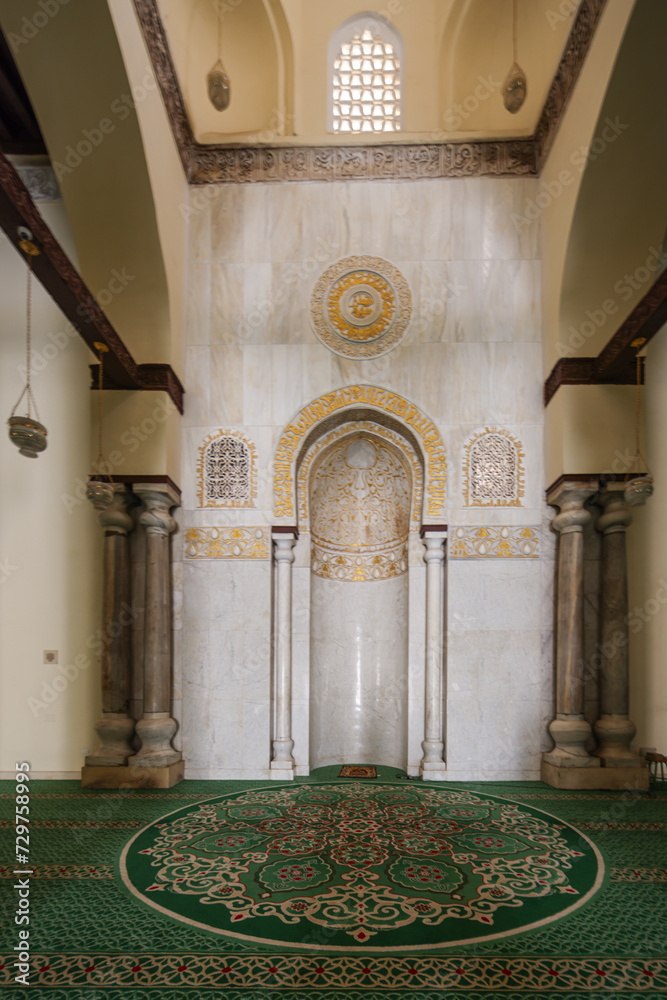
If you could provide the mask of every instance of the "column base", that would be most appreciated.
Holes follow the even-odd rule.
[[[124,766],[133,752],[130,742],[135,730],[135,721],[124,713],[115,713],[105,712],[100,720],[95,724],[95,728],[100,738],[101,745],[95,753],[87,755],[85,759],[86,766],[100,767]]]
[[[635,790],[641,792],[649,792],[649,770],[647,766],[633,767],[581,767],[559,766],[546,760],[544,755],[541,766],[541,780],[554,788],[573,790]]]
[[[443,781],[447,780],[447,768],[444,761],[421,761],[419,769],[419,775],[425,781]]]
[[[171,742],[177,728],[177,723],[170,717],[169,713],[145,713],[142,719],[136,723],[136,732],[142,742],[140,750],[128,759],[128,765],[136,767],[152,767],[163,768],[178,762],[183,758],[181,752],[173,749]]]
[[[184,776],[184,762],[182,759],[164,767],[102,766],[84,766],[81,770],[81,788],[113,789],[118,788],[171,788],[182,780]]]
[[[643,759],[629,745],[636,732],[636,726],[626,715],[608,714],[600,716],[593,728],[599,744],[595,755],[600,758],[604,767],[641,767],[644,763]]]
[[[293,780],[295,776],[295,766],[294,762],[282,760],[272,760],[270,763],[270,778],[273,780]]]

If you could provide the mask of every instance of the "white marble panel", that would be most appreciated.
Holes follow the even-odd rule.
[[[272,288],[274,265],[269,262],[251,262],[243,265],[243,301],[242,310],[233,321],[232,330],[238,342],[245,344],[268,344],[278,339],[278,326],[273,320],[274,305]]]
[[[539,772],[539,758],[542,742],[543,716],[541,703],[542,683],[541,633],[537,631],[511,631],[504,630],[450,634],[448,647],[447,758],[448,771],[470,770],[483,764],[487,779],[491,780],[495,772]]]
[[[461,631],[473,632],[505,630],[523,631],[540,629],[541,625],[540,606],[540,570],[539,559],[479,559],[475,560],[450,560],[448,564],[448,626],[450,633]]]
[[[238,259],[248,262],[267,262],[273,259],[270,237],[272,202],[279,197],[282,185],[244,184],[237,187],[242,189],[243,209],[243,222],[242,231],[238,235]]]
[[[450,215],[449,189],[446,181],[409,182],[399,181],[385,185],[391,196],[391,210],[389,214],[391,225],[387,245],[395,261],[445,260],[449,257]],[[416,219],[424,219],[424,225],[415,225]]]
[[[194,264],[207,263],[211,260],[211,209],[212,201],[217,195],[219,188],[212,186],[210,192],[206,197],[199,189],[190,189],[190,195],[188,209],[188,231],[189,237],[190,259]]]
[[[209,418],[210,368],[210,347],[196,346],[186,348],[185,375],[185,382],[187,389],[184,399],[183,425],[187,427],[192,426],[202,426],[210,423]]]
[[[232,425],[240,425],[243,421],[243,349],[237,345],[230,346],[212,346],[210,350],[209,425],[223,428]]]
[[[298,567],[293,564],[292,571],[292,632],[294,636],[310,636],[311,597],[311,572],[309,567]]]
[[[282,427],[287,423],[297,410],[307,402],[303,389],[303,348],[299,345],[288,345],[284,344],[271,347],[271,376],[270,385],[272,422],[274,426]]]
[[[271,406],[271,389],[273,377],[273,356],[272,349],[263,345],[246,344],[243,349],[243,370],[244,388],[243,392],[244,410],[244,425],[273,425]]]
[[[483,200],[483,189],[479,179],[454,179],[450,180],[451,228],[451,259],[480,259],[488,255],[484,253],[483,228],[484,209]]]
[[[380,761],[404,768],[407,762],[407,716],[405,711],[408,679],[407,578],[405,574],[398,578],[367,583],[353,583],[327,580],[314,576],[312,580],[313,608],[311,627],[310,756],[311,768],[336,763],[369,763]]]
[[[210,201],[209,211],[211,218],[210,228],[211,252],[211,261],[226,262],[243,260],[244,235],[246,230],[245,205],[245,185],[228,184],[214,187],[215,195]]]
[[[369,211],[377,184],[361,182],[326,185],[331,188],[328,211],[338,217],[337,238],[340,248],[336,254],[336,258],[367,253],[369,234]]]
[[[210,343],[211,315],[211,266],[207,263],[191,264],[189,269],[186,299],[186,330],[187,344],[191,346],[204,345]]]
[[[269,277],[270,284],[262,304],[257,304],[256,309],[266,314],[266,342],[278,344],[291,344],[309,342],[314,338],[309,321],[309,303],[312,287],[315,281],[315,271],[319,272],[319,266],[314,261],[306,262],[301,261],[297,263],[276,263],[271,266]]]
[[[229,263],[213,263],[210,267],[210,340],[211,344],[232,345],[241,341],[242,323],[245,302],[246,270],[243,264]]]

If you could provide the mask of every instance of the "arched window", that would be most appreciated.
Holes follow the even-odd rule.
[[[402,85],[403,47],[402,40],[395,28],[382,18],[371,14],[361,14],[347,20],[332,35],[329,45],[330,101],[329,127],[334,133],[371,134],[401,131],[402,125]]]
[[[521,498],[523,494],[523,454],[520,442],[504,429],[487,429],[470,439],[464,451],[463,473],[464,489],[464,502],[466,506],[521,506]]]
[[[230,431],[219,431],[207,437],[200,447],[198,470],[198,491],[200,507],[253,507],[257,494],[257,485],[255,447],[249,440],[239,433]]]

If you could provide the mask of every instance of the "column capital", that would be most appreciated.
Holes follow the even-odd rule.
[[[587,501],[598,493],[598,480],[579,481],[563,479],[547,493],[547,503],[551,506],[559,508],[559,512],[551,522],[551,527],[562,535],[571,532],[582,532],[584,527],[591,519],[591,513],[584,506]]]
[[[146,509],[141,513],[139,520],[149,534],[157,534],[168,535],[176,529],[176,521],[170,516],[170,512],[173,507],[180,505],[180,498],[178,494],[168,483],[134,483],[133,490],[143,502]]]
[[[596,529],[605,534],[617,532],[623,532],[632,523],[632,515],[625,497],[625,483],[607,483],[601,491],[599,501],[604,509],[596,523]]]
[[[586,501],[599,492],[599,481],[598,477],[570,479],[564,476],[551,486],[547,491],[546,499],[549,506],[559,507],[561,511],[564,507],[583,506]]]
[[[428,533],[421,538],[426,550],[424,558],[427,563],[444,561],[445,555],[444,543],[446,539],[446,533]]]
[[[277,531],[274,527],[271,534],[274,550],[274,557],[277,563],[292,563],[295,557],[293,550],[298,537],[298,532],[296,528],[281,528]]]
[[[109,484],[114,491],[109,502],[89,496],[98,513],[98,522],[107,534],[117,534],[126,535],[134,528],[134,521],[128,512],[129,498],[126,488],[123,484]]]

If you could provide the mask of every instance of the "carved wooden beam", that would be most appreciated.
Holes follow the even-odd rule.
[[[40,253],[32,258],[33,273],[91,350],[96,353],[95,342],[103,342],[108,348],[104,364],[105,382],[108,388],[136,390],[147,389],[162,389],[168,392],[181,413],[183,409],[183,387],[168,364],[138,365],[105,315],[37,209],[28,191],[16,170],[6,157],[0,152],[0,226],[21,256],[26,257],[20,247],[19,227],[27,227],[31,232]]]
[[[600,354],[598,360],[598,375],[601,380],[614,381],[624,372],[634,368],[636,352],[645,344],[632,346],[635,340],[650,341],[667,321],[667,270],[665,270],[637,305]]]
[[[597,357],[560,358],[554,366],[544,384],[544,406],[549,403],[560,385],[595,384],[634,384],[637,378],[636,363],[637,354],[658,332],[667,322],[667,270],[664,270]],[[644,382],[644,362],[641,358],[640,383]]]

